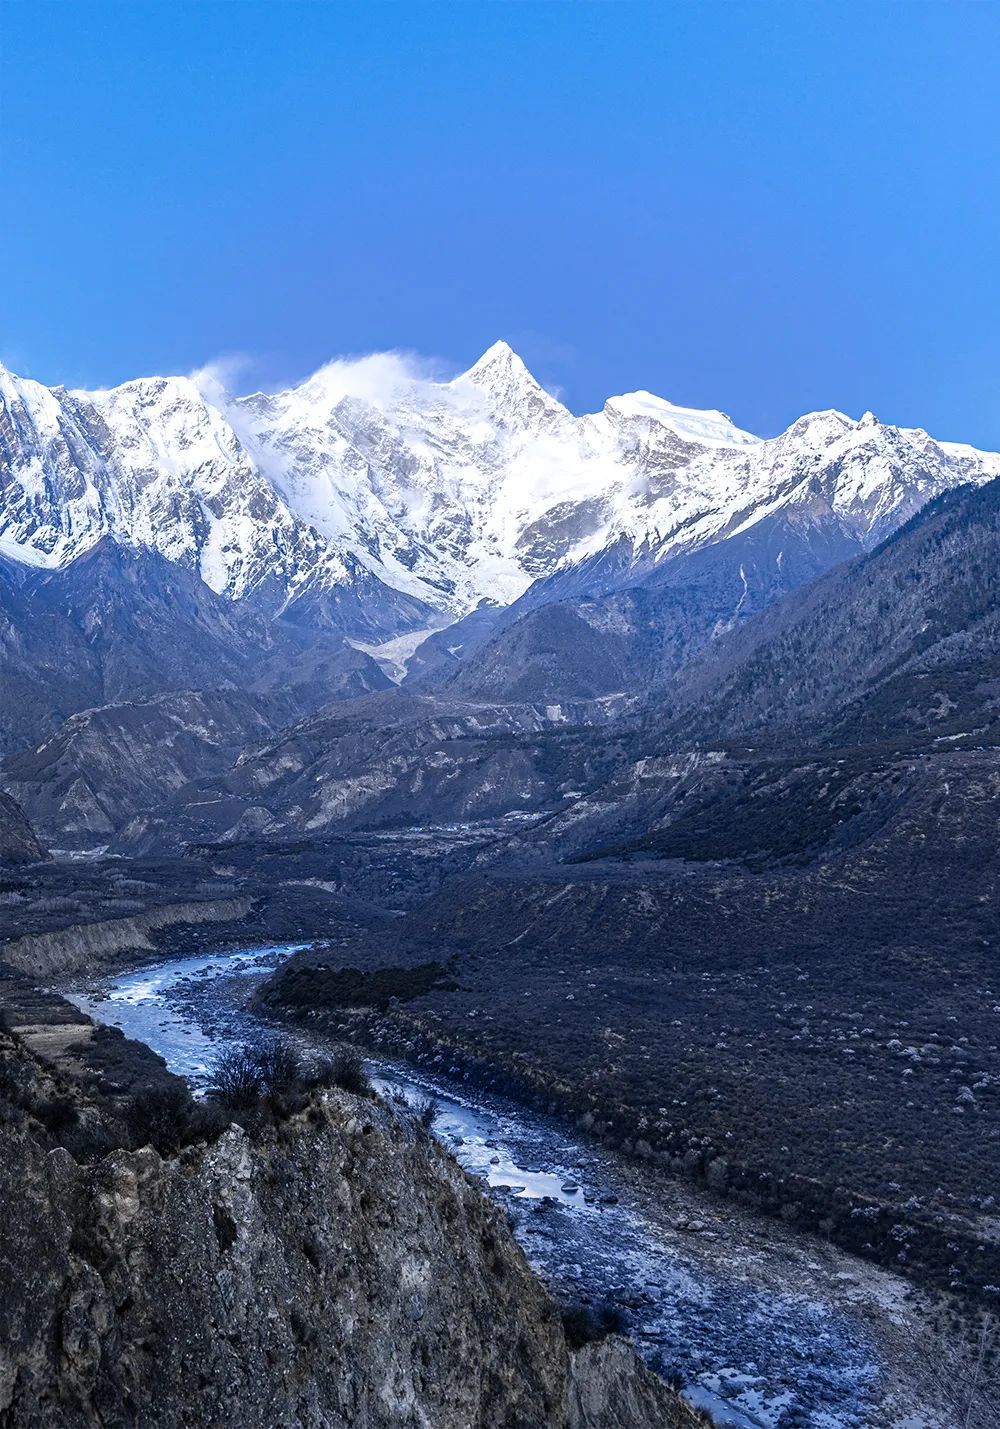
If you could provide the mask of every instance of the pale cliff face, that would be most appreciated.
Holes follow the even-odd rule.
[[[234,1126],[217,1143],[163,1159],[153,1150],[116,1151],[85,1167],[60,1148],[46,1153],[17,1118],[0,1129],[0,1265],[0,1420],[11,1429],[66,1429],[99,1424],[141,1424],[147,1429],[238,1424],[244,1429],[432,1426],[437,1429],[513,1426],[595,1429],[626,1408],[635,1429],[695,1423],[671,1393],[642,1368],[626,1345],[569,1356],[557,1312],[517,1248],[503,1219],[444,1150],[380,1103],[333,1091],[303,1115],[251,1138]]]

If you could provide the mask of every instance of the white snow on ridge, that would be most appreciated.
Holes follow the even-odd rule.
[[[737,428],[728,416],[716,410],[698,410],[677,406],[646,391],[641,390],[608,399],[604,409],[629,420],[638,418],[661,424],[672,431],[683,441],[708,447],[728,447],[751,446],[759,444],[763,439]]]
[[[1000,476],[1000,455],[881,424],[868,412],[858,423],[835,410],[809,414],[767,441],[737,428],[722,412],[679,407],[644,390],[610,398],[600,412],[577,417],[539,384],[507,343],[497,342],[467,371],[448,381],[435,380],[398,353],[328,364],[301,384],[273,394],[231,397],[214,377],[141,379],[101,393],[50,389],[0,370],[0,555],[36,564],[65,565],[107,534],[197,570],[212,588],[234,599],[265,597],[276,609],[308,592],[349,588],[366,572],[365,600],[377,599],[377,580],[449,618],[473,608],[483,598],[509,603],[534,580],[623,540],[659,559],[724,538],[779,510],[823,512],[861,545],[873,544],[935,494],[957,484]]]

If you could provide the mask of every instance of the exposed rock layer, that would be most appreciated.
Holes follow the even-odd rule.
[[[12,798],[0,791],[0,864],[18,864],[34,862],[46,858],[46,853],[27,820],[21,808]]]
[[[334,1091],[297,1118],[251,1136],[234,1126],[215,1144],[163,1159],[152,1149],[114,1152],[85,1167],[60,1148],[47,1152],[32,1137],[28,1120],[0,1126],[0,1273],[0,1421],[9,1429],[79,1429],[93,1425],[143,1425],[145,1429],[238,1425],[245,1429],[431,1426],[435,1428],[592,1429],[613,1423],[660,1429],[699,1422],[668,1389],[643,1370],[625,1344],[570,1355],[555,1308],[529,1270],[504,1221],[442,1148],[380,1103]]]

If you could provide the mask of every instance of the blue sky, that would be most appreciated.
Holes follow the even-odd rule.
[[[682,404],[723,407],[743,426],[770,434],[805,410],[833,406],[1000,448],[1000,5],[993,3],[658,3],[361,3],[145,0],[142,4],[5,0],[0,45],[0,359],[48,383],[107,385],[141,373],[188,370],[221,356],[244,355],[243,388],[298,378],[335,354],[412,348],[457,369],[501,335],[577,410],[595,408],[610,394],[645,386]]]

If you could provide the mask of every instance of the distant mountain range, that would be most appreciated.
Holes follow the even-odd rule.
[[[48,569],[67,567],[107,537],[195,572],[212,591],[271,615],[376,642],[463,616],[485,599],[505,607],[533,587],[531,602],[656,581],[667,558],[748,536],[764,522],[795,533],[796,562],[805,550],[810,571],[836,554],[873,545],[934,495],[954,485],[1000,475],[1000,456],[879,423],[869,412],[858,423],[833,411],[810,414],[770,441],[740,430],[720,412],[686,410],[643,391],[609,399],[600,413],[577,417],[541,387],[507,343],[497,342],[465,373],[446,383],[416,378],[398,363],[381,383],[349,382],[337,362],[287,391],[234,398],[208,379],[147,377],[98,393],[48,388],[0,370],[0,556]],[[768,556],[767,584],[780,590],[802,573],[782,570],[792,558],[780,543]],[[738,596],[720,618],[740,614]]]
[[[610,399],[600,413],[577,418],[544,389],[501,342],[449,383],[419,379],[398,361],[367,382],[335,363],[288,392],[233,399],[209,379],[144,379],[104,393],[67,392],[0,374],[0,737],[5,784],[51,847],[177,852],[186,842],[217,838],[327,836],[340,829],[490,820],[581,804],[551,825],[552,844],[572,854],[658,823],[612,782],[598,800],[615,808],[578,839],[591,791],[623,775],[641,728],[655,753],[770,723],[847,721],[852,700],[868,700],[866,719],[914,721],[871,696],[884,667],[916,690],[913,656],[945,622],[948,659],[989,625],[973,625],[993,538],[973,512],[988,510],[1000,456],[831,411],[809,415],[768,441],[739,430],[721,412],[684,410],[644,392]],[[952,558],[909,557],[920,529],[936,551],[945,539]],[[907,558],[925,574],[890,574]],[[985,488],[979,507],[957,487]],[[878,547],[897,531],[896,557]]]

